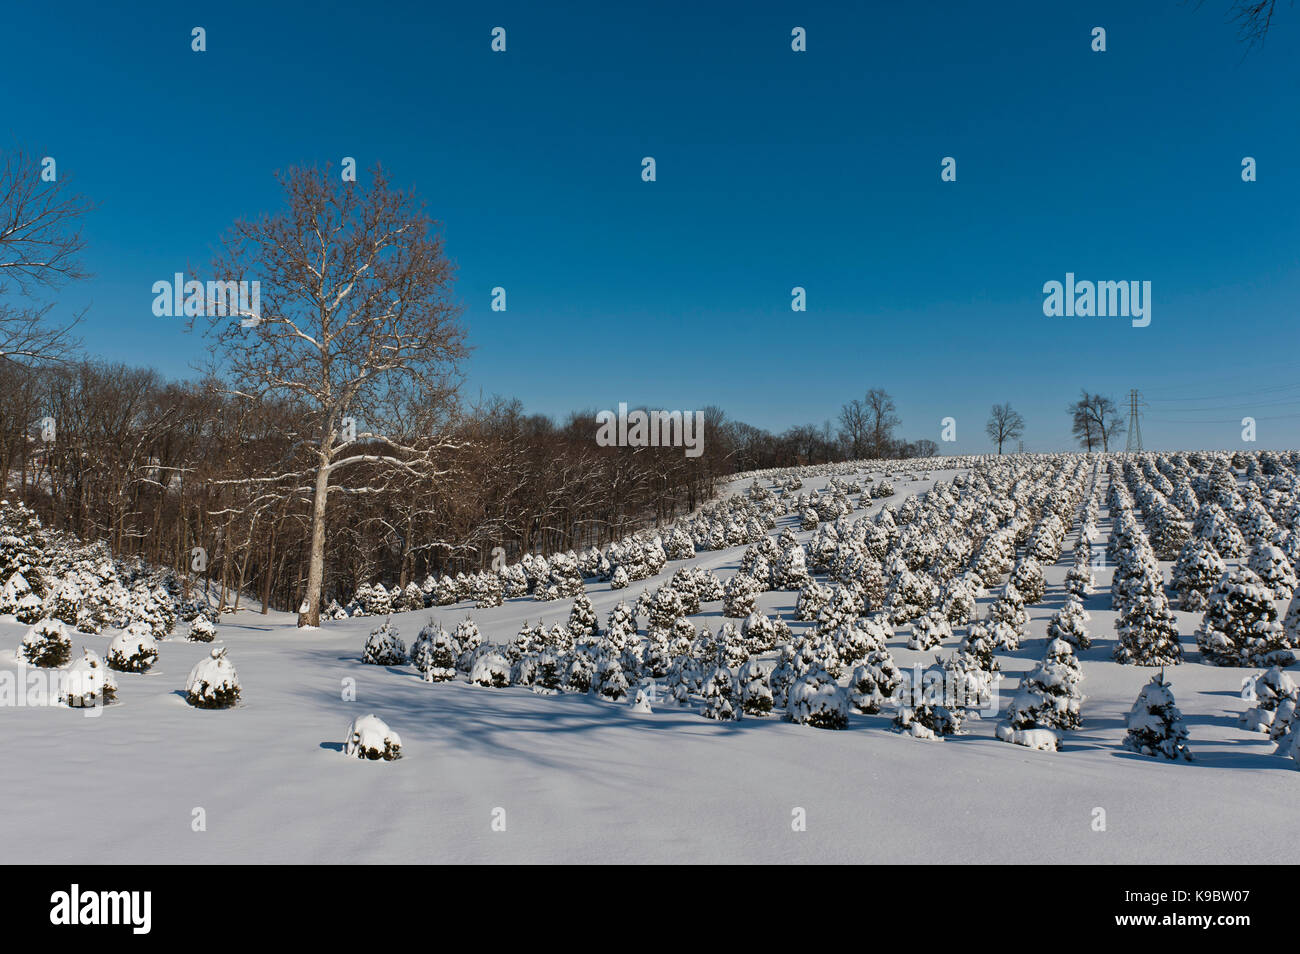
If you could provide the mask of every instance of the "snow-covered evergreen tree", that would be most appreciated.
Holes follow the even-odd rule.
[[[1076,730],[1080,724],[1080,707],[1084,698],[1080,687],[1083,677],[1081,669],[1069,643],[1061,639],[1054,639],[1049,642],[1043,660],[1025,675],[1020,688],[1009,707],[1006,720],[1013,729],[1044,728],[1060,730]]]
[[[497,652],[490,651],[477,656],[470,674],[470,680],[474,685],[503,688],[510,685],[510,664],[504,656]]]
[[[23,637],[18,649],[18,657],[30,665],[43,668],[56,668],[64,665],[70,660],[72,644],[62,621],[55,619],[41,619],[31,626]]]
[[[1248,557],[1248,567],[1259,579],[1261,584],[1270,591],[1274,600],[1290,600],[1297,586],[1297,578],[1290,561],[1281,549],[1261,540],[1253,546]]]
[[[1086,623],[1091,618],[1077,598],[1071,597],[1053,616],[1048,624],[1047,633],[1049,639],[1061,639],[1076,649],[1088,649],[1093,644]]]
[[[1116,661],[1125,664],[1147,666],[1163,666],[1180,664],[1183,658],[1177,622],[1162,592],[1156,590],[1153,594],[1136,597],[1122,610],[1116,620],[1117,644],[1113,652]]]
[[[1204,610],[1210,591],[1226,570],[1226,564],[1209,540],[1201,537],[1193,537],[1181,550],[1173,566],[1171,583],[1177,593],[1181,609],[1195,612]]]
[[[142,673],[148,671],[158,659],[157,643],[150,626],[142,622],[133,622],[110,641],[106,654],[106,662],[110,669],[125,672]]]
[[[1225,574],[1210,591],[1206,612],[1195,636],[1204,661],[1212,665],[1231,666],[1267,666],[1277,663],[1288,665],[1294,658],[1293,649],[1272,602],[1272,593],[1248,567],[1237,567]]]
[[[363,663],[375,665],[398,666],[408,662],[406,648],[391,620],[386,620],[381,626],[371,631],[364,646],[362,658]]]
[[[744,712],[751,715],[768,715],[773,711],[774,705],[773,695],[769,681],[771,666],[751,656],[740,669],[737,676],[741,706]]]
[[[216,709],[233,707],[240,701],[241,689],[236,669],[227,657],[225,646],[213,649],[208,657],[203,658],[193,668],[186,682],[186,698],[190,705],[200,708]]]
[[[590,599],[584,591],[575,597],[568,619],[568,629],[572,640],[578,643],[593,641],[599,634],[598,618]]]
[[[870,652],[864,662],[854,669],[849,686],[849,699],[853,707],[859,711],[868,714],[876,714],[891,701],[901,682],[902,676],[888,649],[882,647]]]
[[[595,682],[599,669],[599,660],[605,658],[605,654],[595,655],[580,644],[568,658],[564,676],[563,687],[567,692],[585,693],[590,691]],[[613,658],[619,658],[616,654]]]
[[[620,701],[626,699],[629,687],[623,670],[618,660],[610,656],[606,656],[600,661],[594,685],[597,693],[604,698],[610,701]]]
[[[193,618],[187,638],[192,642],[212,642],[216,637],[216,627],[212,620],[206,615],[200,615]]]
[[[1018,562],[1012,571],[1011,582],[1020,594],[1024,604],[1033,604],[1041,601],[1045,593],[1046,583],[1043,569],[1039,562],[1031,556],[1027,556]]]
[[[848,713],[848,699],[845,691],[824,669],[812,668],[797,678],[788,690],[786,713],[787,720],[795,723],[826,729],[847,729]]]
[[[1273,666],[1263,673],[1253,678],[1248,685],[1250,692],[1249,697],[1256,704],[1240,717],[1242,724],[1251,731],[1270,732],[1280,705],[1289,703],[1291,710],[1300,702],[1300,689],[1290,674],[1279,666]]]
[[[912,631],[907,644],[908,648],[914,650],[928,650],[940,645],[944,640],[953,637],[952,628],[946,616],[936,608],[916,620],[912,625]]]
[[[1176,705],[1171,685],[1165,681],[1162,670],[1143,687],[1127,718],[1127,733],[1123,743],[1126,748],[1143,755],[1158,756],[1173,760],[1191,760],[1191,753],[1187,746],[1189,734],[1181,713]]]
[[[456,674],[456,666],[462,650],[453,637],[449,635],[441,624],[431,619],[428,623],[422,628],[411,648],[410,661],[426,682],[441,682],[453,679]]]
[[[705,718],[723,721],[738,721],[742,715],[742,709],[733,674],[720,658],[705,680],[702,691],[704,706],[701,713]]]

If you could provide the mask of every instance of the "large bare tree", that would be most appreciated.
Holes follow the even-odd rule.
[[[363,182],[346,182],[327,168],[293,169],[281,177],[287,207],[273,215],[234,224],[214,262],[217,281],[260,281],[260,311],[255,315],[209,317],[221,368],[234,393],[248,400],[287,399],[303,407],[305,429],[296,440],[297,455],[285,471],[257,478],[268,485],[278,482],[310,498],[310,538],[307,572],[298,625],[319,625],[324,572],[327,507],[331,492],[379,494],[400,476],[432,481],[439,475],[438,453],[449,448],[444,428],[454,405],[458,363],[466,354],[459,307],[451,298],[454,270],[434,223],[414,193],[395,189],[378,165]]]
[[[1090,452],[1095,445],[1100,443],[1104,452],[1109,450],[1109,443],[1118,436],[1124,433],[1126,427],[1119,415],[1114,401],[1108,397],[1098,394],[1091,394],[1084,390],[1079,401],[1071,406],[1073,434],[1086,448]]]

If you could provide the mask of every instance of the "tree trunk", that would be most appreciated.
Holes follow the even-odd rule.
[[[320,607],[323,579],[325,543],[325,522],[329,476],[328,451],[322,451],[316,480],[312,516],[312,530],[307,587],[303,602],[305,611],[300,607],[298,627],[318,627],[320,623]]]

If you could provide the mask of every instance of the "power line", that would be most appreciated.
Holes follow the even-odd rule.
[[[1250,397],[1260,394],[1268,394],[1300,388],[1300,383],[1258,389],[1251,391],[1240,391],[1227,394],[1213,395],[1202,395],[1190,397],[1150,398],[1151,403],[1163,404],[1168,403],[1198,401],[1213,401],[1225,399],[1233,399],[1241,397]]]

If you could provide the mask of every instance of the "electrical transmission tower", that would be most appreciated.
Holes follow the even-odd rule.
[[[1139,453],[1143,451],[1140,423],[1139,401],[1141,394],[1133,388],[1130,392],[1130,418],[1128,428],[1128,435],[1126,453]]]

